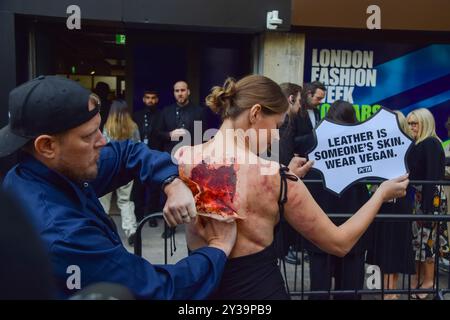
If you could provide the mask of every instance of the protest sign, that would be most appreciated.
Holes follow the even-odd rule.
[[[340,194],[353,183],[361,179],[371,177],[389,179],[397,177],[407,172],[406,155],[413,142],[409,137],[402,132],[399,126],[396,114],[382,107],[373,117],[361,123],[355,124],[339,124],[327,119],[323,119],[315,131],[316,146],[309,154],[309,159],[314,161],[314,168],[320,170],[323,176],[325,187],[331,191]]]

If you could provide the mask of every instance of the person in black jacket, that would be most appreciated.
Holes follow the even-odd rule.
[[[325,96],[326,90],[325,86],[321,83],[316,81],[311,83],[306,83],[301,92],[301,105],[300,110],[295,118],[294,125],[296,129],[294,140],[294,151],[301,157],[307,157],[308,152],[311,151],[315,144],[314,130],[320,121],[320,116],[318,108]],[[322,207],[322,203],[320,196],[322,187],[318,184],[304,182],[313,197]],[[320,175],[316,170],[312,170],[305,176],[305,180],[314,179],[321,179]]]
[[[0,261],[2,261],[2,266],[0,269],[0,281],[1,285],[0,296],[0,300],[26,300],[30,299],[35,300],[56,299],[56,284],[52,274],[50,259],[37,232],[21,206],[18,200],[0,189],[0,201],[1,205],[0,214]]]
[[[299,130],[296,118],[300,109],[302,87],[296,84],[290,83],[281,83],[280,87],[289,104],[289,108],[285,118],[279,130],[280,136],[279,159],[279,163],[288,166],[292,158],[296,155],[295,150],[295,138],[298,134]],[[276,241],[280,242],[277,247],[279,251],[278,254],[280,258],[284,258],[285,261],[292,264],[301,264],[300,255],[296,247],[298,242],[298,233],[285,221],[284,217],[280,217],[280,227],[278,228],[282,229],[280,234],[277,234]]]
[[[133,118],[137,125],[139,130],[141,141],[147,145],[151,149],[162,151],[162,142],[158,135],[158,130],[160,113],[158,110],[159,97],[157,92],[153,90],[145,90],[142,100],[144,105],[143,109],[133,114]],[[162,211],[161,194],[159,188],[151,188],[148,186],[142,184],[138,179],[134,181],[131,200],[135,202],[135,213],[138,220],[139,221],[143,219],[145,215]],[[157,220],[153,218],[149,220],[149,227],[157,227]]]
[[[312,291],[327,291],[331,289],[332,277],[335,277],[335,290],[359,290],[363,289],[365,272],[365,252],[370,242],[371,229],[369,228],[347,255],[341,258],[326,253],[317,247],[310,243],[308,247],[308,252],[310,259],[310,278]],[[338,196],[328,191],[322,187],[320,194],[320,204],[325,213],[355,213],[369,198],[369,194],[366,185],[362,184],[355,184]],[[333,102],[326,117],[327,118],[336,122],[352,124],[357,122],[356,114],[352,104],[341,100]],[[360,295],[352,294],[335,295],[334,299],[360,299]],[[312,295],[309,299],[328,299],[328,294],[323,295]],[[333,222],[339,225],[346,220],[341,219]]]
[[[204,111],[202,107],[195,105],[189,101],[190,91],[188,85],[185,81],[179,81],[174,84],[174,95],[176,102],[163,108],[160,119],[159,134],[163,144],[162,150],[171,153],[174,147],[178,144],[180,139],[183,139],[183,143],[186,145],[194,145],[195,142],[202,143],[202,137],[196,137],[197,141],[194,138],[194,121],[201,121],[203,126],[204,115]],[[203,134],[203,129],[200,133]],[[186,142],[185,139],[189,139]]]
[[[93,91],[100,99],[101,103],[101,107],[100,111],[101,119],[100,130],[102,131],[108,117],[111,104],[111,102],[109,99],[110,89],[109,85],[105,82],[104,82],[99,81],[96,85],[95,89]]]
[[[305,84],[301,93],[301,106],[298,117],[296,119],[297,125],[299,129],[298,135],[296,136],[295,141],[296,149],[300,156],[305,156],[308,151],[314,146],[314,138],[313,131],[320,121],[320,114],[318,108],[325,96],[326,90],[325,86],[320,82],[316,81],[314,82]]]
[[[428,109],[420,108],[409,113],[406,118],[416,144],[409,154],[410,172],[410,176],[412,180],[443,180],[445,172],[445,154],[440,140],[436,134],[434,117]],[[416,269],[416,275],[412,281],[412,288],[418,287],[425,289],[433,288],[434,284],[435,256],[437,225],[431,222],[418,221],[414,221],[412,226],[413,232],[413,246],[415,251]],[[439,193],[436,185],[429,185],[416,186],[416,193],[415,214],[433,214],[436,210],[433,201],[434,197]],[[415,294],[413,298],[425,299],[428,294]]]
[[[326,92],[326,87],[320,82],[316,81],[311,83],[305,83],[302,90],[300,99],[301,105],[299,112],[294,118],[293,125],[295,129],[294,144],[294,152],[300,156],[306,158],[309,151],[311,151],[315,143],[314,130],[320,121],[320,113],[318,108],[325,96]],[[326,204],[321,197],[323,188],[320,184],[314,183],[309,183],[305,181],[306,186],[316,202],[323,208]],[[321,176],[316,170],[310,170],[303,179],[308,180],[318,180],[323,178]],[[300,237],[296,238],[297,247],[307,249],[308,253],[311,246],[310,242],[304,240]]]
[[[412,229],[410,221],[395,221],[389,220],[374,223],[374,231],[373,244],[368,253],[368,263],[379,266],[384,276],[384,289],[393,290],[397,289],[399,274],[415,274],[414,253],[412,245]],[[414,189],[411,185],[407,190],[407,196],[403,198],[399,198],[394,201],[385,203],[382,206],[379,213],[384,214],[412,214],[413,210],[414,196]],[[397,118],[401,129],[406,135],[411,136],[411,133],[406,122],[405,116],[399,111],[393,111],[397,114]],[[384,300],[395,300],[401,297],[397,294],[389,294],[384,295]],[[412,167],[408,162],[408,168]]]
[[[279,162],[287,166],[296,153],[295,150],[295,137],[299,135],[298,133],[299,129],[296,120],[296,118],[300,109],[301,99],[301,95],[302,87],[296,84],[290,83],[281,83],[280,87],[288,102],[289,108],[283,123],[280,128],[280,160]]]
[[[160,139],[158,139],[158,134],[157,129],[160,113],[158,110],[159,97],[157,92],[153,90],[145,90],[142,100],[144,105],[143,109],[133,114],[133,120],[137,123],[138,127],[140,133],[141,141],[148,145],[148,147],[152,149],[162,151],[162,145]]]
[[[192,145],[202,143],[203,134],[205,121],[204,120],[205,113],[202,107],[195,105],[189,101],[190,91],[188,85],[185,81],[179,81],[174,84],[174,97],[176,101],[175,103],[164,107],[160,115],[160,118],[158,124],[158,134],[161,140],[162,146],[162,151],[172,153],[176,152],[175,148],[178,144],[187,145]],[[200,121],[202,125],[201,137],[194,137],[194,121]],[[168,232],[163,232],[162,237],[166,238],[170,237],[175,230],[175,229],[168,229]]]

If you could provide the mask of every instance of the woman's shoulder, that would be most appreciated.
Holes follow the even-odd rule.
[[[196,161],[197,162],[201,162],[201,159],[195,159],[194,158],[194,155],[198,154],[198,152],[196,152],[196,146],[183,146],[179,148],[178,148],[174,154],[173,154],[178,163],[178,165],[183,165],[192,164]],[[196,158],[198,158],[198,156],[195,157]]]
[[[425,144],[436,145],[441,145],[441,143],[436,137],[432,136],[425,138],[421,143]]]
[[[418,144],[418,147],[429,149],[440,150],[442,150],[443,152],[443,148],[441,142],[435,137],[428,137]]]

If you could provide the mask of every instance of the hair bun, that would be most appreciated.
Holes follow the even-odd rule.
[[[232,101],[236,93],[236,83],[235,79],[231,78],[227,78],[223,86],[224,87],[216,86],[213,87],[210,94],[206,97],[205,101],[207,106],[214,112],[223,116],[221,117],[226,117],[229,109],[231,109]]]

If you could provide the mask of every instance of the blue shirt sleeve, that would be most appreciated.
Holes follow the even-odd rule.
[[[163,181],[172,175],[178,175],[178,167],[172,161],[171,156],[167,153],[149,149],[144,143],[135,143],[129,140],[119,142],[112,141],[102,148],[99,161],[98,172],[97,178],[91,182],[91,184],[99,197],[108,193],[136,178],[140,179],[141,182],[154,185],[161,185]]]
[[[92,283],[105,282],[121,284],[129,288],[137,299],[204,299],[213,291],[218,284],[223,271],[226,260],[226,256],[223,251],[210,247],[205,247],[192,252],[192,255],[181,260],[175,265],[153,265],[144,259],[128,252],[122,245],[113,243],[95,227],[86,225],[73,231],[62,239],[54,243],[51,248],[51,259],[56,260],[53,265],[60,269],[55,271],[60,279],[67,279],[70,275],[65,273],[69,265],[76,265],[80,268],[81,282],[81,289]],[[73,290],[66,289],[66,297],[74,294]]]

